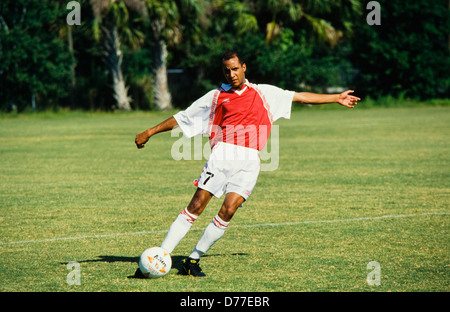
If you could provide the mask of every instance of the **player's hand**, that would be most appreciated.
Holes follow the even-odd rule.
[[[341,105],[351,108],[358,104],[356,103],[361,99],[359,98],[348,94],[355,92],[352,90],[348,90],[340,94],[339,95],[338,100],[337,102]]]
[[[135,139],[135,143],[138,149],[140,149],[144,148],[145,142],[146,144],[150,137],[147,132],[148,131],[144,131],[144,132],[137,134]]]

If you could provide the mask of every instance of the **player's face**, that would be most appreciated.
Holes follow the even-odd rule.
[[[238,57],[234,57],[228,60],[224,61],[223,60],[223,65],[222,67],[224,75],[227,81],[232,87],[236,89],[240,89],[243,85],[245,81],[245,75],[246,67],[245,63],[243,64],[240,63]]]

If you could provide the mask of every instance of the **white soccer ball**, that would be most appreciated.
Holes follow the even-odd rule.
[[[141,254],[139,263],[139,267],[144,276],[151,278],[159,278],[164,276],[170,271],[172,264],[172,260],[170,254],[161,247],[154,247],[147,249]]]

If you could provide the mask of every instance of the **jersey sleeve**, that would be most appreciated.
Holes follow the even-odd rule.
[[[176,120],[185,137],[190,138],[196,135],[201,134],[206,134],[208,129],[211,107],[215,90],[212,90],[194,102],[185,110],[179,112],[173,116]]]
[[[271,113],[273,118],[273,122],[281,118],[290,119],[293,98],[295,92],[286,90],[270,85],[265,84],[261,84],[257,86],[262,92],[269,106],[270,113]]]

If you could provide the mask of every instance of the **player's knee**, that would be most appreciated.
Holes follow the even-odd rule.
[[[193,214],[198,216],[199,215],[201,214],[206,205],[205,206],[203,202],[201,199],[195,198],[190,203],[187,208],[188,211]]]
[[[208,203],[211,197],[210,193],[207,194],[204,192],[197,191],[194,195],[192,199],[187,208],[187,210],[191,213],[195,215],[200,215]]]
[[[218,215],[223,221],[228,222],[229,222],[235,213],[238,207],[234,205],[230,204],[226,204],[224,203],[221,208]]]

